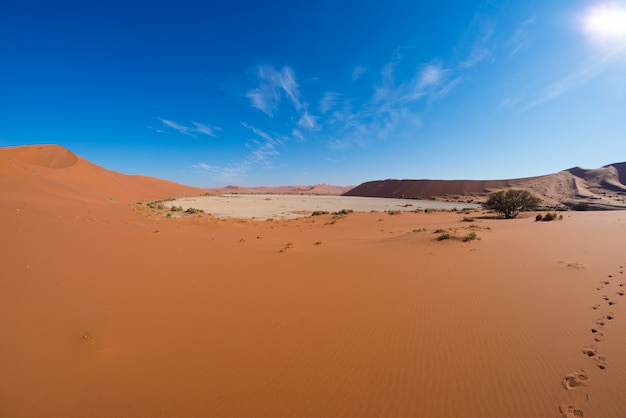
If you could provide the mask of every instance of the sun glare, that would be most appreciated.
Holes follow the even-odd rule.
[[[605,5],[593,9],[588,13],[585,19],[585,30],[591,35],[602,38],[609,39],[626,39],[626,9],[613,5]]]

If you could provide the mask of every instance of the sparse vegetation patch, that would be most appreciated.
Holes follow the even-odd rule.
[[[193,214],[198,213],[204,213],[204,210],[191,207],[189,207],[186,211],[185,209],[185,213]]]
[[[474,231],[472,231],[463,238],[463,242],[466,242],[478,239],[480,239]]]

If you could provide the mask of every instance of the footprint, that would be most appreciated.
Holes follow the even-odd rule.
[[[585,385],[588,378],[587,374],[582,370],[568,375],[564,377],[562,383],[563,387],[567,390],[573,390],[580,386]]]
[[[577,418],[584,417],[584,412],[579,408],[575,406],[567,405],[568,406],[563,405],[559,407],[560,414],[561,412],[561,417],[564,418],[576,417]]]
[[[587,346],[582,350],[585,355],[590,358],[596,356],[597,352],[597,347],[592,345],[591,346]]]
[[[609,285],[610,283],[610,281],[606,280],[604,281],[602,281],[601,284],[604,285]],[[613,276],[608,276],[611,277]]]
[[[607,320],[611,320],[614,319],[614,313],[612,312],[608,312],[605,316]]]
[[[625,293],[624,290],[620,290],[616,293],[620,296],[624,296]]]
[[[613,301],[609,300],[608,303],[609,306],[613,306],[616,302],[617,301]]]
[[[603,356],[597,356],[596,359],[595,359],[598,365],[598,368],[602,369],[600,370],[605,370],[607,366],[606,365],[606,358]]]
[[[596,309],[600,308],[601,305],[599,304],[597,304],[592,307],[593,310],[598,310]]]
[[[82,335],[81,340],[83,344],[94,344],[94,339],[92,335],[88,332],[86,332]]]
[[[599,325],[597,326],[602,327],[606,325],[606,323],[604,319],[605,318],[600,318],[596,319],[596,325]]]
[[[603,300],[608,301],[609,299],[608,295],[603,295],[602,298]]]

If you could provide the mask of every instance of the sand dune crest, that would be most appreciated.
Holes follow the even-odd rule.
[[[12,148],[11,154],[13,159],[32,165],[50,168],[58,169],[70,167],[78,161],[78,157],[72,152],[67,149],[57,145],[39,145],[35,146],[25,146]]]

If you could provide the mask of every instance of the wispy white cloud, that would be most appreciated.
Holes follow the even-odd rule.
[[[393,68],[394,64],[387,64],[381,73],[381,83],[374,87],[375,92],[373,98],[373,102],[378,103],[382,103],[382,108],[392,108],[400,105],[404,106],[408,103],[415,102],[426,96],[437,97],[442,97],[450,91],[458,82],[451,83],[452,79],[449,77],[451,70],[444,68],[440,60],[434,60],[434,61],[421,65],[413,77],[396,85]]]
[[[242,126],[251,131],[256,136],[248,141],[245,145],[249,150],[246,156],[238,161],[223,165],[209,164],[201,162],[192,165],[192,168],[205,177],[211,178],[214,181],[223,183],[231,184],[243,181],[249,176],[249,172],[257,167],[272,168],[272,157],[280,155],[278,147],[285,145],[286,139],[273,135],[244,122],[240,122]]]
[[[530,28],[535,24],[537,18],[533,17],[520,22],[516,30],[506,43],[510,50],[509,55],[513,56],[523,50],[528,48],[531,43],[529,32]]]
[[[333,92],[326,92],[322,98],[319,103],[319,111],[322,113],[326,113],[334,109],[339,105],[341,98],[340,94]]]
[[[540,94],[523,109],[525,111],[552,100],[570,91],[581,86],[598,77],[614,64],[621,61],[623,65],[625,51],[626,47],[616,48],[599,52],[582,63],[580,66],[570,73],[563,76],[559,79],[554,81],[544,88]]]
[[[305,110],[302,114],[298,122],[298,125],[305,128],[310,129],[315,129],[317,126],[317,122],[316,124],[317,117],[312,116],[309,112]]]
[[[259,81],[259,87],[249,91],[246,95],[251,101],[252,106],[260,110],[269,116],[273,116],[281,100],[282,93],[286,96],[297,110],[301,109],[300,96],[299,88],[293,70],[289,67],[283,67],[280,71],[268,66],[259,66],[257,74]]]
[[[354,82],[361,78],[362,75],[366,72],[367,72],[367,68],[361,65],[357,65],[353,70],[351,76],[352,77],[352,81]]]
[[[198,122],[190,121],[193,126],[186,126],[170,120],[159,118],[160,121],[165,125],[181,133],[195,138],[194,133],[198,133],[209,136],[214,137],[216,136],[216,131],[222,131],[222,128],[214,126],[206,125]]]
[[[241,125],[251,131],[256,135],[265,140],[265,142],[274,145],[284,145],[284,141],[277,136],[276,135],[272,135],[257,128],[244,122],[240,122]]]
[[[243,181],[248,177],[249,166],[245,164],[234,163],[223,166],[210,165],[205,163],[200,162],[192,165],[192,169],[204,177],[207,177],[224,185],[229,185],[241,183]]]
[[[290,134],[300,142],[303,142],[305,139],[304,135],[302,133],[299,129],[295,129],[295,127]]]
[[[500,102],[497,107],[500,109],[508,108],[516,106],[517,104],[521,102],[521,98],[517,97],[504,97]]]
[[[459,68],[462,70],[471,68],[491,57],[493,50],[490,44],[494,31],[494,22],[489,18],[481,14],[476,14],[472,20],[461,42],[462,53],[466,54],[459,64]]]

